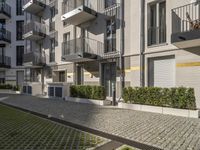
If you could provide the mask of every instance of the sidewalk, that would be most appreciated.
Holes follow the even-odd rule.
[[[125,138],[137,142],[144,144],[150,145],[161,149],[170,150],[200,150],[200,119],[192,119],[181,117],[151,113],[111,108],[97,107],[98,106],[79,104],[66,102],[61,100],[45,99],[27,96],[15,95],[9,95],[8,99],[1,101],[4,103],[26,109],[46,115],[61,119],[69,122],[87,127],[93,129]],[[0,95],[0,97],[6,97],[6,95]]]

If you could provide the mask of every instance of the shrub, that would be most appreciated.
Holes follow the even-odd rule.
[[[196,103],[195,98],[194,89],[190,88],[178,87],[180,88],[168,88],[148,87],[135,87],[137,88],[127,87],[129,88],[124,88],[123,93],[123,98],[125,103],[139,104],[146,105],[160,106],[167,107],[177,108],[184,109],[188,109],[195,110],[196,108]]]
[[[70,87],[70,96],[72,97],[85,98],[90,99],[105,100],[106,97],[105,92],[105,88],[102,86],[97,86],[81,85],[74,85]]]
[[[19,89],[20,91],[19,86],[15,86],[8,84],[0,84],[0,89],[7,90],[19,91]]]

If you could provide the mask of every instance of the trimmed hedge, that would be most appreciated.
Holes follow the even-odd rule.
[[[195,98],[194,89],[190,88],[186,88],[182,87],[178,88],[167,88],[147,87],[135,87],[137,88],[128,87],[123,90],[123,98],[126,104],[127,103],[135,104],[148,105],[159,106],[163,107],[167,107],[183,109],[187,109],[196,110],[196,102]]]
[[[89,99],[104,100],[106,99],[105,88],[102,86],[97,86],[81,85],[74,85],[70,87],[70,96],[73,97],[84,98]]]
[[[19,91],[19,87],[18,86],[14,86],[9,84],[0,84],[0,89],[4,90],[8,90]]]

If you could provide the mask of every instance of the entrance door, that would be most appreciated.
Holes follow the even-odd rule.
[[[103,70],[102,76],[103,78],[102,79],[103,85],[106,89],[106,94],[108,97],[112,97],[113,95],[113,86],[116,87],[116,63],[105,63],[107,64],[103,64],[102,69],[103,69],[102,72]]]
[[[24,82],[24,71],[17,71],[17,85],[19,86],[23,84]]]
[[[83,71],[83,67],[80,65],[79,64],[76,68],[76,84],[78,85],[82,85],[84,80],[84,78],[83,75],[84,77]]]

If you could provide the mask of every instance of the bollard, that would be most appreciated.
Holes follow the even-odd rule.
[[[116,90],[115,83],[112,83],[112,94],[113,98],[112,101],[112,105],[115,106],[116,104]]]

